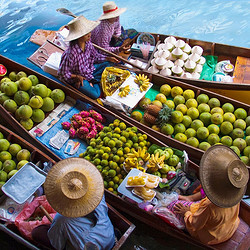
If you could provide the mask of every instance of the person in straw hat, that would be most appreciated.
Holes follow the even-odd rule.
[[[206,196],[205,198],[198,202],[192,202],[188,205],[184,201],[176,202],[174,208],[176,213],[183,216],[186,228],[191,235],[202,242],[210,245],[217,244],[226,241],[231,238],[240,223],[239,214],[240,202],[246,190],[249,177],[249,173],[247,167],[233,150],[226,146],[222,145],[214,145],[207,150],[202,157],[199,171],[201,184]],[[201,194],[197,194],[196,197],[201,197]]]
[[[138,33],[134,29],[126,30],[123,29],[120,24],[119,16],[126,11],[126,8],[120,8],[112,1],[108,1],[103,4],[103,14],[99,17],[100,23],[93,31],[92,34],[91,41],[96,44],[102,47],[111,52],[118,54],[119,52],[126,51],[131,47],[125,44],[127,43],[122,44],[125,39],[135,37]]]
[[[33,239],[37,241],[43,237],[43,245],[57,249],[85,249],[88,244],[96,247],[96,249],[111,249],[115,242],[114,228],[108,216],[108,208],[104,196],[104,186],[102,176],[96,167],[88,161],[82,158],[69,158],[60,161],[54,165],[47,175],[44,185],[45,194],[50,205],[57,213],[51,225],[43,225],[44,231],[39,231],[40,234],[32,232]]]
[[[101,95],[101,90],[100,85],[101,75],[106,66],[110,66],[110,63],[107,61],[114,62],[118,62],[118,60],[112,57],[109,57],[98,52],[94,47],[90,40],[91,36],[91,32],[101,21],[93,21],[89,20],[83,16],[78,16],[68,23],[69,33],[65,40],[69,42],[69,46],[64,52],[62,56],[58,72],[58,76],[60,80],[69,84],[73,86],[89,97],[96,99]],[[106,60],[106,62],[102,61]]]

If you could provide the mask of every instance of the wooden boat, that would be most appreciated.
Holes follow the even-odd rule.
[[[171,226],[155,215],[151,212],[147,212],[141,209],[136,205],[121,197],[105,189],[105,195],[108,203],[121,211],[130,215],[152,227],[166,234],[188,243],[194,246],[206,249],[212,249],[217,247],[215,246],[207,246],[189,236],[189,235]],[[29,74],[35,74],[39,79],[42,82],[52,89],[56,88],[60,88],[68,95],[75,99],[78,99],[89,103],[103,112],[118,118],[126,122],[126,124],[132,126],[132,124],[109,110],[99,105],[91,99],[79,93],[45,77],[34,71],[1,56],[1,62],[6,66],[9,71],[15,70],[17,71],[21,70],[26,72]],[[241,213],[242,223],[234,237],[230,240],[222,244],[228,244],[222,246],[235,246],[235,244],[245,246],[249,244],[248,237],[250,233],[249,228],[249,210],[250,208],[246,203],[242,201],[241,206]],[[36,139],[32,137],[27,131],[21,128],[19,123],[0,105],[0,115],[4,118],[6,122],[22,135],[25,139],[33,144],[39,145],[42,150],[44,149],[45,145],[35,143]],[[144,130],[140,130],[147,135],[150,141],[161,146],[166,146],[164,143],[154,138],[154,135],[147,134]],[[188,165],[189,169],[198,174],[199,168],[195,163],[189,160]],[[170,142],[169,146],[173,146]]]
[[[50,162],[54,165],[56,162],[52,159],[46,154],[42,151],[34,146],[32,142],[30,143],[18,135],[1,124],[0,125],[0,131],[9,142],[19,144],[23,149],[27,149],[31,152],[31,157],[30,161],[37,165],[39,167],[43,167],[44,162]],[[135,228],[135,225],[132,223],[110,205],[108,203],[109,211],[108,209],[109,216],[115,228],[116,228],[120,231],[121,235],[112,249],[116,250],[120,249]],[[0,230],[12,237],[15,241],[22,244],[30,249],[39,249],[33,243],[26,240],[19,234],[18,230],[14,224],[5,225],[0,223]],[[2,195],[0,198],[0,203],[2,203],[6,197],[6,195]]]

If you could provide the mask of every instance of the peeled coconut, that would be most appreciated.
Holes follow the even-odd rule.
[[[192,74],[188,72],[183,72],[185,73],[181,76],[184,78],[192,78]]]
[[[174,45],[175,45],[176,41],[176,38],[172,36],[168,36],[170,37],[165,38],[164,43],[167,43],[168,42]]]
[[[195,69],[194,72],[201,73],[202,71],[203,66],[199,64],[197,64]]]
[[[198,62],[200,59],[200,55],[196,53],[193,53],[189,55],[189,59],[195,62],[195,63],[199,63]]]
[[[150,66],[148,69],[149,72],[153,73],[157,73],[160,71],[154,66]]]
[[[182,48],[181,50],[178,46],[177,48],[176,48],[172,51],[172,55],[173,57],[178,59],[179,57],[180,59],[183,54]]]
[[[185,62],[188,58],[188,54],[184,52],[183,51],[183,56],[182,54],[181,59]]]
[[[184,65],[184,61],[181,59],[177,59],[174,63],[174,65],[179,65],[177,66],[183,67]]]
[[[155,66],[155,59],[157,58],[153,58],[151,61],[151,65]]]
[[[194,46],[191,50],[192,53],[195,53],[201,56],[203,52],[203,48],[199,46]]]
[[[162,46],[163,51],[164,50],[167,50],[171,52],[173,50],[174,46],[172,43],[168,42],[166,43]]]
[[[176,65],[174,66],[173,66],[171,70],[172,70],[173,74],[177,76],[181,76],[183,74],[183,70],[180,66]]]
[[[157,68],[159,69],[163,69],[163,68],[167,61],[165,58],[161,57],[160,57],[156,59],[155,62]]]
[[[154,54],[154,58],[156,58],[160,56],[158,54],[160,50],[157,50]]]
[[[160,73],[161,75],[166,76],[170,76],[172,73],[170,69],[169,68],[165,68],[161,70]]]
[[[195,70],[196,64],[194,61],[188,59],[184,64],[185,71],[189,72],[193,72]]]
[[[183,49],[184,48],[186,43],[182,40],[180,39],[176,41],[175,46],[176,48],[180,48]]]
[[[175,65],[174,64],[171,60],[167,60],[164,66],[166,68],[171,68]]]
[[[204,65],[206,61],[205,57],[201,56],[199,62],[199,64]]]
[[[158,44],[157,48],[158,50],[162,50],[164,48],[162,48],[164,45],[164,43],[159,43],[161,44]]]
[[[165,59],[169,57],[170,53],[168,50],[164,51],[166,50],[161,50],[158,52],[158,56],[164,58]]]
[[[191,48],[189,44],[185,43],[185,45],[183,49],[183,53],[184,51],[185,53],[190,54],[191,50]]]
[[[199,79],[200,78],[200,74],[196,72],[193,72],[192,74],[192,78],[195,79]]]

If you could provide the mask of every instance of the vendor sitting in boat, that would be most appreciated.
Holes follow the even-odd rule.
[[[204,154],[201,160],[200,171],[200,180],[205,194],[202,192],[191,197],[193,201],[201,197],[203,193],[206,197],[198,202],[188,202],[189,199],[187,199],[182,196],[178,198],[186,201],[180,201],[174,202],[168,209],[174,208],[175,212],[183,217],[186,227],[191,236],[206,244],[211,245],[217,244],[226,241],[232,237],[240,223],[239,214],[240,202],[245,192],[249,177],[249,173],[247,168],[243,162],[239,158],[230,148],[222,145],[215,145],[217,146],[210,147]]]
[[[128,38],[133,39],[138,33],[133,29],[125,30],[121,27],[119,17],[122,13],[126,11],[126,8],[118,8],[114,1],[110,1],[103,4],[103,13],[99,19],[101,22],[92,32],[91,40],[92,42],[109,51],[117,54],[123,51],[127,51],[130,47],[126,43],[122,43]]]
[[[118,60],[112,57],[108,57],[105,55],[99,53],[94,47],[90,40],[91,36],[91,31],[101,22],[97,21],[92,21],[87,19],[83,16],[79,16],[68,23],[69,33],[65,40],[70,42],[69,46],[64,52],[62,56],[58,72],[58,75],[60,80],[69,84],[80,90],[82,93],[88,96],[93,99],[96,99],[100,96],[101,92],[100,82],[102,73],[105,68],[111,65],[108,61],[113,62],[118,62]],[[102,61],[107,60],[104,62]]]
[[[51,225],[41,225],[32,230],[32,238],[37,242],[42,244],[50,249],[110,249],[115,245],[115,237],[114,228],[108,216],[108,208],[104,196],[104,186],[102,177],[98,170],[93,164],[82,158],[70,158],[61,161],[54,165],[47,175],[44,186],[46,198],[50,204],[57,212]]]

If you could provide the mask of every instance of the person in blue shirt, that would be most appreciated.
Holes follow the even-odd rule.
[[[95,246],[98,249],[102,249],[107,250],[112,248],[115,243],[115,239],[114,228],[108,216],[108,209],[104,195],[104,186],[102,177],[98,170],[93,164],[82,158],[68,158],[56,163],[49,172],[46,178],[44,185],[45,194],[50,205],[57,213],[53,220],[51,225],[43,225],[36,228],[32,231],[32,236],[34,240],[48,247],[52,247],[56,249],[87,249],[87,245]]]

